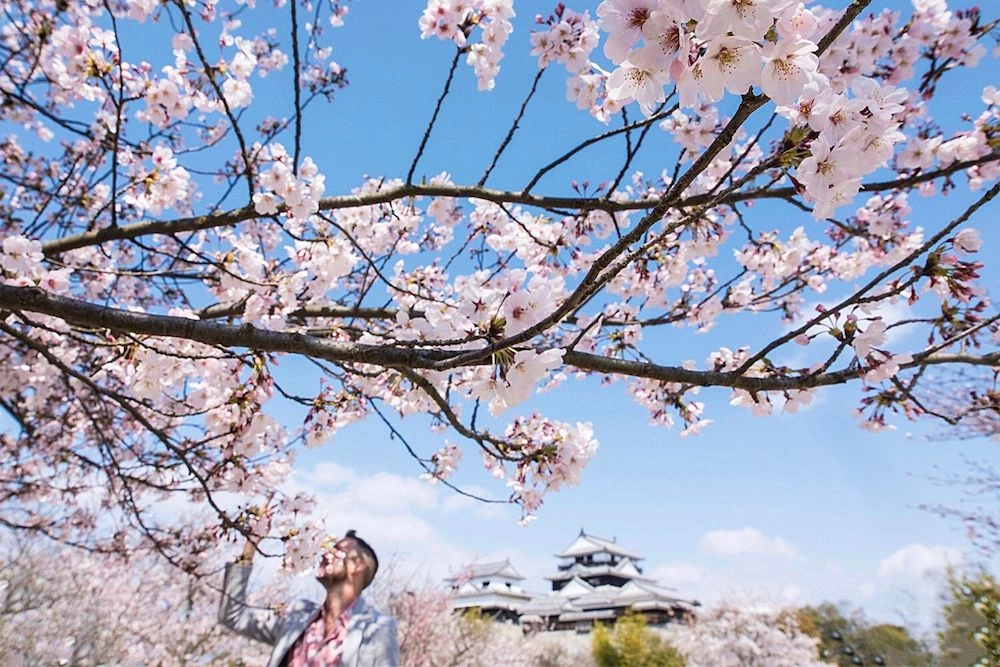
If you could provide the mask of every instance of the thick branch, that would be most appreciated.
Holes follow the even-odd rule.
[[[274,332],[248,325],[238,326],[170,316],[139,313],[97,305],[48,293],[38,288],[0,285],[0,309],[40,313],[60,318],[75,325],[89,328],[185,339],[211,345],[248,348],[260,351],[296,354],[341,363],[363,363],[398,369],[429,369],[456,357],[458,353],[442,350],[403,348],[332,341],[297,333]],[[752,377],[730,372],[702,371],[605,357],[599,355],[566,350],[564,363],[582,370],[703,386],[718,386],[745,389],[749,391],[776,391],[833,385],[859,379],[858,370],[851,368],[815,375],[768,377]],[[917,354],[904,368],[936,364],[966,364],[994,366],[1000,364],[1000,351],[979,356],[964,354]],[[488,362],[477,362],[473,365],[484,365]]]
[[[610,213],[651,208],[658,202],[650,200],[641,200],[618,202],[602,198],[544,196],[469,186],[411,184],[385,189],[367,195],[350,195],[325,198],[319,204],[320,210],[335,210],[382,204],[411,197],[434,196],[484,200],[500,204],[511,203],[550,209],[555,208],[575,210],[601,210]],[[72,250],[112,241],[129,239],[156,234],[174,234],[235,225],[244,221],[266,217],[256,212],[253,206],[248,206],[227,211],[171,220],[148,220],[118,227],[110,227],[86,232],[46,242],[42,247],[46,256],[53,257]],[[898,179],[863,185],[862,192],[874,192],[909,187],[977,165],[1000,160],[1000,154],[995,153],[979,159],[954,163],[944,168]],[[796,194],[793,187],[730,193],[720,198],[719,203],[724,204],[763,198],[786,198]],[[711,200],[712,195],[700,194],[678,200],[677,208],[701,205]],[[280,206],[278,211],[283,213],[286,207]]]

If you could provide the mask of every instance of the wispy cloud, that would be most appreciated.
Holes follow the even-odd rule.
[[[699,547],[704,554],[718,558],[727,559],[747,556],[758,557],[788,559],[801,559],[801,556],[795,548],[783,539],[775,537],[770,537],[751,527],[729,530],[715,530],[706,533],[699,542]]]
[[[963,565],[964,559],[962,552],[954,548],[942,546],[929,546],[921,544],[911,544],[899,549],[881,560],[877,569],[877,575],[882,578],[898,578],[902,577],[916,579],[931,577],[938,577],[944,573],[949,566],[956,567]]]
[[[284,490],[289,493],[303,491],[315,497],[317,502],[316,514],[324,517],[327,528],[336,534],[353,527],[381,553],[392,558],[398,575],[438,581],[453,570],[474,561],[505,556],[478,553],[440,529],[448,524],[447,517],[458,511],[472,513],[483,520],[510,519],[506,506],[488,505],[459,495],[441,485],[432,485],[421,479],[385,472],[366,474],[342,464],[323,462],[307,470],[296,471]]]

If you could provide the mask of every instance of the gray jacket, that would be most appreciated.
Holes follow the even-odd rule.
[[[286,654],[321,610],[321,606],[307,600],[300,600],[293,604],[288,613],[280,615],[268,609],[251,607],[246,604],[246,593],[252,566],[229,564],[226,568],[223,590],[218,616],[219,623],[231,630],[249,638],[273,646],[267,667],[280,667]],[[341,662],[342,667],[398,667],[399,663],[396,623],[392,617],[381,613],[359,597],[350,616]]]

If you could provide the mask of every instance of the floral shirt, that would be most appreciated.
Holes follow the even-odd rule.
[[[339,667],[341,661],[348,624],[353,607],[353,602],[348,608],[344,610],[336,620],[330,634],[326,633],[325,609],[321,611],[317,617],[306,629],[290,650],[284,662],[285,667]]]

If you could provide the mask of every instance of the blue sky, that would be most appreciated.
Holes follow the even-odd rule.
[[[327,448],[303,453],[298,462],[299,480],[326,497],[332,530],[354,525],[432,579],[473,559],[510,557],[537,591],[555,564],[554,554],[570,542],[580,528],[618,540],[645,556],[647,570],[685,595],[710,602],[734,590],[751,589],[787,601],[850,600],[880,619],[928,623],[936,606],[942,564],[960,560],[967,544],[961,527],[916,508],[920,503],[954,502],[956,494],[925,479],[937,469],[961,470],[963,456],[996,460],[995,442],[927,442],[928,425],[895,420],[899,430],[875,435],[859,429],[850,413],[860,395],[858,384],[824,391],[802,414],[757,418],[727,405],[728,391],[708,390],[702,395],[715,422],[699,436],[681,440],[675,431],[649,426],[647,413],[629,400],[621,387],[571,381],[515,410],[522,414],[536,408],[555,419],[593,421],[602,445],[579,486],[548,496],[535,523],[519,528],[517,510],[477,505],[415,479],[420,470],[375,420],[343,430]],[[322,138],[307,149],[328,176],[328,194],[355,186],[361,174],[403,176],[447,74],[452,45],[419,38],[416,22],[420,7],[389,13],[373,2],[354,2],[345,27],[333,35],[334,58],[347,68],[351,84],[331,106],[313,114],[306,130]],[[462,63],[418,174],[451,173],[457,183],[476,182],[510,123],[535,71],[527,42],[532,10],[547,14],[548,6],[522,4],[494,92],[477,93],[473,72]],[[564,73],[547,71],[519,132],[489,184],[501,188],[521,187],[540,165],[604,127],[564,100]],[[700,362],[716,347],[758,343],[780,328],[774,319],[748,316],[726,321],[707,336],[673,328],[660,334],[659,359],[673,364],[692,357]],[[624,144],[608,141],[548,177],[537,190],[565,195],[571,178],[600,180],[617,171]],[[945,81],[935,110],[947,127],[957,128],[961,110],[981,108],[978,97],[993,60]],[[677,149],[667,135],[653,131],[635,167],[652,176],[671,164]],[[915,224],[955,213],[969,196],[959,191],[942,201],[912,197]],[[492,495],[504,492],[481,468],[471,446],[456,482]],[[402,423],[403,434],[426,455],[441,445],[441,436],[427,431],[418,419]],[[774,225],[789,229],[802,224],[817,237],[823,228],[807,217],[776,208]],[[985,236],[984,259],[996,258],[997,232],[983,214],[975,225]],[[919,336],[897,338],[900,348],[919,345]],[[988,273],[985,284],[995,291],[996,273]],[[900,1],[873,6],[906,7]]]
[[[707,390],[701,395],[714,422],[699,436],[681,440],[677,431],[649,426],[647,412],[629,400],[622,386],[571,381],[507,414],[540,411],[555,419],[593,421],[601,446],[577,487],[548,496],[535,522],[520,528],[517,508],[477,504],[419,479],[419,467],[376,419],[344,429],[326,447],[300,452],[293,484],[318,494],[334,531],[355,527],[383,553],[394,553],[404,569],[434,581],[474,559],[510,558],[527,578],[526,587],[541,591],[556,562],[552,555],[570,543],[580,529],[617,540],[646,557],[646,570],[682,595],[711,602],[732,591],[749,589],[788,603],[848,599],[878,618],[928,623],[940,589],[935,574],[947,560],[958,561],[968,546],[961,527],[916,508],[920,503],[955,502],[955,493],[925,479],[937,469],[962,470],[962,456],[997,461],[995,442],[927,442],[928,425],[895,420],[899,430],[876,435],[859,429],[850,413],[860,396],[858,384],[826,390],[803,413],[759,418],[728,406],[727,390]],[[417,22],[423,4],[353,1],[344,28],[328,33],[334,59],[347,68],[350,84],[331,105],[316,103],[307,114],[304,150],[327,176],[327,194],[341,194],[360,184],[363,175],[404,177],[444,81],[455,47],[435,40],[420,41]],[[476,183],[507,130],[536,69],[527,40],[534,11],[549,14],[551,5],[523,1],[494,92],[478,93],[471,69],[463,62],[417,174],[451,173],[456,183]],[[516,190],[553,157],[606,128],[565,100],[565,72],[555,67],[544,76],[519,132],[488,185]],[[761,315],[726,318],[708,335],[673,328],[657,334],[656,360],[673,365],[690,358],[701,362],[719,346],[758,345],[782,331],[776,319]],[[625,143],[611,141],[590,149],[543,180],[535,191],[569,195],[569,179],[600,181],[617,173]],[[935,113],[956,129],[961,111],[980,109],[979,95],[997,61],[988,58],[980,68],[944,79]],[[247,116],[290,114],[287,73],[255,83],[258,101]],[[672,165],[677,148],[667,134],[654,129],[634,166],[651,176]],[[912,197],[914,224],[954,215],[970,197],[960,191],[942,200]],[[505,492],[480,466],[478,456],[470,445],[456,483],[493,497]],[[441,446],[443,438],[418,418],[395,425],[426,456]],[[784,231],[803,224],[817,238],[824,227],[805,215],[782,208],[761,208]],[[984,258],[997,260],[996,206],[973,223],[984,236]],[[301,423],[301,412],[279,405],[276,413],[292,428]],[[302,362],[285,358],[277,377],[298,377]],[[126,55],[153,48],[126,34]],[[252,34],[257,20],[251,11],[238,34]],[[301,394],[318,387],[318,380],[306,380],[292,387]],[[894,340],[900,349],[920,344],[918,335]],[[875,1],[873,7],[905,8],[906,3]],[[997,290],[995,269],[984,277],[988,289]]]

